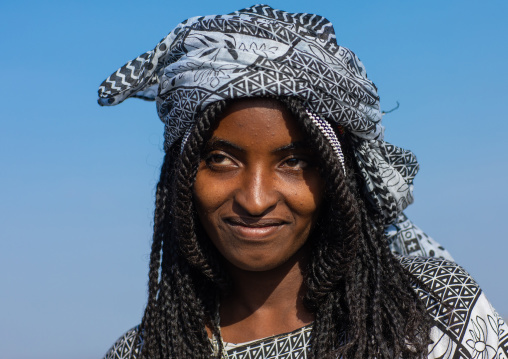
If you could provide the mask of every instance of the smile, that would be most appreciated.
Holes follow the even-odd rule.
[[[231,217],[224,220],[230,229],[237,237],[249,240],[264,239],[277,232],[284,227],[287,223],[286,221],[279,219],[257,219],[238,217]]]

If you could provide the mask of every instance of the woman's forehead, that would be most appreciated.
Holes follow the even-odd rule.
[[[280,112],[284,116],[291,116],[290,112],[285,104],[283,104],[280,100],[272,98],[266,97],[255,97],[253,98],[247,98],[237,99],[229,101],[227,106],[222,117],[223,118],[233,113],[238,112],[242,112],[251,111],[253,115],[255,114],[259,117],[271,111],[276,111]]]
[[[229,104],[217,127],[214,131],[212,136],[212,140],[217,138],[237,141],[254,146],[269,143],[276,147],[295,142],[302,142],[305,137],[295,117],[287,108],[284,104],[277,100],[269,98],[250,98],[233,101]]]

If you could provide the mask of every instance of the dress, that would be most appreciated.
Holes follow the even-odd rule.
[[[415,289],[424,302],[435,323],[431,331],[432,343],[429,348],[429,358],[441,359],[478,358],[485,359],[489,358],[508,359],[508,327],[504,321],[494,310],[478,285],[464,269],[455,263],[441,258],[406,256],[399,256],[402,265],[429,286],[438,298],[437,300],[421,289]],[[229,359],[266,359],[289,358],[307,359],[306,350],[310,342],[312,326],[308,325],[295,331],[241,344],[225,344]],[[130,330],[115,343],[103,359],[128,359],[131,352],[139,353],[139,345],[133,345],[137,331],[137,327]],[[454,309],[451,313],[446,309],[451,307]]]

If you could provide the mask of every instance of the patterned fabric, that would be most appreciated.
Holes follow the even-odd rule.
[[[117,340],[104,357],[104,359],[120,359],[137,358],[140,352],[142,344],[142,341],[136,341],[137,336],[139,327],[134,327],[125,333],[122,337]]]
[[[431,331],[431,339],[433,343],[429,346],[429,358],[434,359],[489,358],[508,359],[508,327],[504,321],[494,310],[477,284],[465,270],[453,262],[435,258],[400,256],[400,261],[410,272],[421,280],[433,291],[433,295],[415,286],[416,291],[425,303],[428,312],[434,320],[434,325]],[[279,359],[293,358],[304,359],[310,343],[311,325],[296,331],[246,343],[226,346],[228,359]],[[117,341],[106,355],[104,359],[128,359],[131,350],[138,354],[139,346],[133,345],[137,328],[133,328]]]
[[[429,313],[434,319],[436,325],[432,328],[431,337],[433,343],[429,348],[430,353],[429,358],[465,358],[495,358],[504,359],[508,358],[508,327],[504,321],[495,311],[478,285],[465,270],[453,262],[433,258],[415,257],[401,257],[401,263],[413,274],[429,286],[437,298],[416,287],[417,294],[423,299]]]
[[[222,356],[225,359],[276,359],[280,358],[303,359],[307,359],[307,350],[310,344],[310,338],[313,326],[309,325],[290,333],[282,334],[271,337],[242,344],[235,344],[225,343],[225,347],[227,354]]]
[[[105,80],[99,88],[99,105],[117,105],[131,96],[156,101],[159,116],[165,124],[165,145],[167,149],[193,126],[196,113],[217,100],[264,96],[291,96],[299,98],[310,111],[336,125],[341,125],[357,138],[357,159],[367,185],[366,189],[373,203],[384,216],[387,224],[393,223],[404,208],[412,202],[413,179],[418,169],[418,164],[413,154],[383,141],[384,130],[376,87],[368,78],[364,66],[353,52],[337,44],[333,26],[327,19],[317,15],[301,13],[290,13],[273,9],[266,5],[257,5],[226,15],[214,15],[191,18],[180,24],[154,48],[126,64]]]
[[[438,243],[426,234],[418,227],[411,222],[403,213],[401,213],[394,224],[390,225],[385,231],[387,238],[388,244],[392,252],[396,254],[403,255],[431,257],[435,257],[454,261],[454,260],[448,251]]]

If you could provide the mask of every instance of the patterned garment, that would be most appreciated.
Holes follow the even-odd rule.
[[[307,350],[310,344],[310,338],[313,326],[309,325],[292,332],[278,335],[242,344],[237,344],[225,343],[225,349],[227,354],[222,356],[225,359],[277,359],[281,358],[302,359],[307,359]]]
[[[368,197],[384,216],[387,225],[393,223],[401,212],[412,202],[413,179],[418,170],[418,163],[412,153],[383,141],[384,129],[381,123],[382,114],[376,87],[367,77],[365,67],[352,51],[337,44],[333,26],[327,19],[314,14],[292,13],[273,9],[266,5],[257,5],[226,15],[215,15],[195,17],[182,22],[152,50],[141,55],[120,68],[103,82],[99,89],[99,105],[117,105],[131,96],[156,101],[159,116],[165,124],[165,148],[169,148],[171,144],[185,136],[193,125],[196,113],[217,100],[265,96],[291,96],[299,98],[311,112],[328,121],[334,126],[340,125],[354,135],[356,159],[365,180]]]
[[[429,359],[455,359],[468,358],[488,359],[492,358],[501,359],[508,359],[508,327],[504,321],[495,311],[486,298],[484,293],[467,272],[453,262],[435,258],[399,256],[401,263],[412,273],[432,289],[437,298],[418,288],[415,289],[426,305],[428,312],[435,321],[430,335],[433,342],[429,347]],[[227,359],[267,359],[306,358],[312,329],[310,325],[293,332],[279,335],[243,344],[227,345]],[[132,352],[134,356],[139,353],[140,345],[134,346],[134,339],[137,333],[137,328],[133,328],[117,341],[103,359],[129,359]]]
[[[385,232],[390,249],[395,254],[412,256],[433,257],[454,261],[454,260],[448,251],[414,224],[402,213],[401,213],[394,224],[390,225],[385,231]]]

